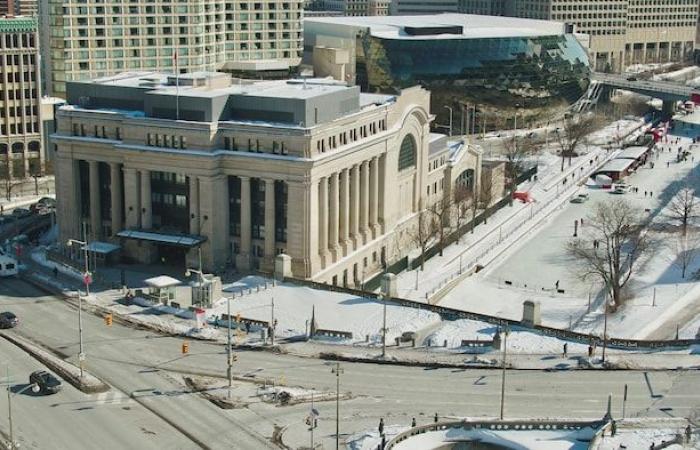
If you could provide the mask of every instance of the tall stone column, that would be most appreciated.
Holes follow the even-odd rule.
[[[372,159],[370,165],[370,179],[369,186],[370,190],[369,213],[369,225],[373,238],[377,238],[379,231],[378,216],[379,194],[379,158],[375,156]]]
[[[272,179],[265,179],[265,223],[264,246],[265,260],[268,265],[267,269],[274,271],[275,246],[276,242],[275,235],[276,237],[275,218],[275,181]]]
[[[251,250],[251,188],[250,177],[240,176],[241,184],[241,209],[240,213],[241,221],[240,252],[237,256],[237,267],[244,270],[250,269],[251,265],[251,260],[250,256]]]
[[[369,215],[369,161],[362,161],[360,168],[360,221],[359,225],[360,231],[363,237],[363,244],[367,242],[369,229],[368,223]]]
[[[141,178],[141,212],[142,216],[141,223],[142,228],[147,230],[152,228],[152,209],[151,186],[151,174],[149,170],[140,170]]]
[[[318,191],[319,205],[318,209],[319,225],[319,254],[321,257],[321,263],[323,267],[325,267],[328,250],[328,228],[329,230],[328,221],[329,216],[328,209],[328,177],[322,177],[318,184]]]
[[[91,240],[100,240],[102,232],[102,224],[100,194],[99,169],[99,165],[98,161],[89,161],[88,164],[89,168],[90,210],[91,236]]]
[[[330,184],[329,189],[330,203],[329,234],[329,246],[333,254],[334,259],[337,259],[338,255],[338,240],[339,208],[339,195],[338,184],[339,178],[338,173],[333,173],[330,177]]]
[[[339,178],[340,184],[340,189],[339,212],[340,217],[339,230],[339,240],[343,251],[343,255],[347,255],[349,244],[349,173],[348,169],[342,169]]]
[[[379,223],[380,234],[386,233],[386,203],[388,186],[387,183],[387,173],[386,154],[382,154],[379,158],[379,174],[378,215],[377,219]]]
[[[140,184],[137,169],[124,167],[124,194],[126,210],[125,213],[125,224],[127,229],[140,228],[141,226],[141,207]]]
[[[229,255],[228,220],[228,178],[223,175],[213,176],[199,177],[199,210],[201,215],[200,226],[200,234],[208,238],[202,245],[202,258],[205,271],[217,271],[223,268]],[[190,252],[191,264],[193,264],[198,256],[196,250]]]
[[[360,197],[360,169],[359,165],[354,165],[350,171],[350,233],[353,243],[354,249],[358,248],[358,242],[361,242],[361,238],[359,235],[359,219]]]
[[[188,194],[190,219],[189,228],[190,234],[196,235],[200,235],[200,198],[199,179],[195,176],[189,176],[189,192]]]
[[[55,162],[55,169],[56,195],[58,206],[56,212],[56,216],[59,232],[60,242],[67,242],[68,239],[81,239],[80,224],[80,211],[81,197],[78,165],[78,161],[67,157],[62,157],[58,155]]]
[[[110,181],[111,187],[110,191],[111,195],[111,220],[112,236],[115,236],[122,228],[123,219],[122,202],[122,184],[121,165],[118,163],[110,163]]]
[[[318,251],[316,244],[318,233],[317,222],[318,216],[317,208],[318,202],[317,193],[312,183],[308,182],[291,181],[287,183],[288,201],[290,207],[288,211],[288,236],[286,249],[288,254],[292,257],[292,270],[295,278],[309,278],[314,269],[314,265]]]

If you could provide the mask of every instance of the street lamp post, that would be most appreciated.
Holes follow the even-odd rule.
[[[449,106],[446,105],[443,107],[449,110],[449,136],[452,136],[453,116],[453,108]]]
[[[228,320],[227,341],[227,366],[228,388],[228,397],[230,401],[231,396],[232,382],[232,362],[233,364],[232,355],[232,335],[231,337],[232,329],[231,311],[230,306],[231,298],[227,296],[227,316]]]
[[[339,450],[339,401],[340,379],[340,375],[345,371],[340,368],[340,364],[336,361],[336,366],[332,369],[332,373],[336,375],[336,450]]]
[[[503,420],[504,416],[505,393],[506,373],[507,344],[507,338],[509,333],[509,329],[505,328],[503,333],[504,339],[504,343],[502,363],[502,377],[501,390],[500,413],[500,420]]]
[[[11,388],[12,384],[10,381],[9,371],[9,367],[10,366],[6,367],[7,381],[7,390],[8,408],[9,442],[9,450],[15,450],[20,446],[15,443],[14,436],[13,422],[12,411],[12,395]],[[40,388],[36,383],[32,383],[19,391],[15,394],[21,394],[26,391],[30,389],[35,393],[39,392]]]
[[[90,282],[89,261],[87,235],[86,233],[86,241],[82,241],[73,239],[69,239],[67,243],[68,246],[75,244],[81,245],[84,252],[84,273],[83,278],[85,286],[85,294],[86,298],[90,296],[89,286]],[[79,343],[79,359],[80,377],[83,378],[84,374],[84,362],[86,358],[83,345],[82,309],[82,298],[78,292],[78,298],[79,302],[78,313]]]

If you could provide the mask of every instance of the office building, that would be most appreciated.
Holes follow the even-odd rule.
[[[618,71],[632,64],[675,62],[686,61],[692,59],[698,18],[698,0],[610,0],[606,1],[590,0],[460,0],[460,12],[472,14],[486,14],[552,20],[574,24],[577,32],[590,35],[590,55],[593,67],[599,71]]]
[[[384,16],[389,14],[389,6],[390,0],[315,0],[307,5],[305,9],[312,12],[309,16],[315,17],[324,16]]]
[[[389,9],[391,15],[424,15],[442,13],[456,13],[459,11],[458,6],[458,0],[392,0],[390,4]]]
[[[2,0],[0,3],[0,16],[29,16],[37,14],[37,0]]]
[[[49,27],[48,40],[41,48],[47,75],[46,86],[49,94],[64,97],[66,81],[89,79],[132,70],[187,72],[206,70],[217,70],[250,75],[256,78],[263,76],[289,76],[289,72],[300,63],[302,39],[302,2],[298,0],[259,0],[254,1],[202,0],[175,2],[169,0],[97,2],[91,3],[43,0]]]
[[[481,150],[430,132],[429,93],[418,86],[391,95],[361,94],[359,88],[330,80],[232,81],[226,73],[195,73],[181,76],[179,90],[173,76],[155,73],[125,73],[117,76],[67,84],[68,105],[58,110],[58,132],[54,134],[60,242],[80,236],[83,228],[93,240],[108,240],[121,246],[125,258],[145,263],[158,262],[182,267],[196,263],[199,247],[206,270],[219,270],[234,264],[239,270],[272,270],[276,254],[285,253],[291,257],[293,276],[354,287],[415,247],[409,236],[420,211],[449,194],[457,183],[474,190],[479,184]]]
[[[40,74],[37,22],[35,17],[5,17],[0,19],[0,75],[2,82],[0,105],[0,178],[22,178],[43,173],[45,157],[42,136]]]
[[[439,115],[439,122],[445,127],[448,123],[449,108],[455,109],[455,119],[462,105],[477,104],[496,117],[513,116],[509,111],[518,106],[543,116],[566,107],[577,100],[587,89],[590,73],[586,50],[565,24],[553,21],[458,14],[369,17],[321,17],[305,19],[305,53],[312,59],[316,76],[329,76],[358,85],[366,92],[396,92],[406,87],[419,84],[431,91],[433,113]]]

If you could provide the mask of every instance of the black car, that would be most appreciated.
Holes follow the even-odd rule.
[[[29,384],[36,384],[39,388],[39,393],[44,394],[55,394],[61,390],[61,381],[56,378],[55,376],[48,372],[43,370],[39,370],[32,373],[29,378]]]
[[[19,322],[19,320],[15,314],[11,312],[2,312],[0,315],[0,329],[4,329],[13,328],[17,326]]]
[[[12,212],[12,216],[18,219],[21,219],[29,216],[33,214],[32,213],[29,209],[25,208],[15,208]]]

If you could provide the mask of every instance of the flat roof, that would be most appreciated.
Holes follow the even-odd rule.
[[[206,239],[205,237],[192,235],[170,234],[151,231],[133,230],[124,230],[117,233],[118,237],[123,238],[148,241],[153,242],[181,247],[192,248],[201,245]]]
[[[635,160],[639,158],[649,151],[648,147],[636,146],[632,146],[634,147],[629,147],[621,151],[614,159],[630,159]]]
[[[595,175],[606,172],[621,172],[625,170],[635,163],[633,159],[613,159],[594,172],[594,176]]]
[[[369,30],[372,36],[388,39],[415,40],[446,39],[468,39],[562,35],[565,31],[564,23],[551,21],[495,16],[446,13],[444,14],[400,16],[360,16],[338,17],[316,17],[304,19],[304,25],[323,24]],[[461,33],[448,32],[441,34],[410,34],[405,31],[406,27],[413,29],[446,29],[450,27],[462,27]]]
[[[175,278],[165,275],[155,277],[144,280],[145,284],[151,287],[158,288],[165,288],[179,285],[181,282]]]

